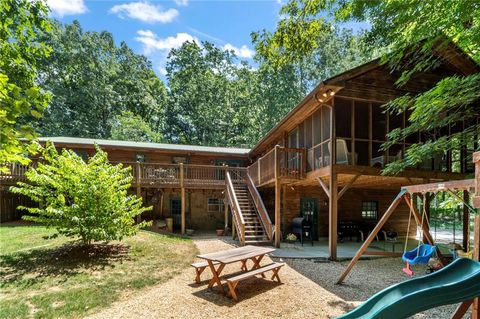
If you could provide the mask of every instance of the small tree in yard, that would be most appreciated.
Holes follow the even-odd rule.
[[[17,187],[12,187],[12,192],[24,195],[38,203],[38,207],[20,207],[31,213],[22,218],[26,220],[42,223],[49,227],[56,228],[57,232],[54,236],[63,235],[70,237],[80,237],[83,243],[88,245],[95,241],[101,241],[120,240],[124,237],[133,235],[140,229],[148,225],[145,221],[135,225],[135,217],[145,211],[153,209],[150,207],[142,207],[142,199],[134,195],[129,195],[127,191],[131,185],[132,177],[131,168],[120,165],[113,165],[108,162],[107,153],[98,148],[94,156],[85,161],[72,150],[57,151],[53,143],[47,143],[41,152],[43,160],[36,168],[30,168],[25,175],[29,183],[20,182]]]

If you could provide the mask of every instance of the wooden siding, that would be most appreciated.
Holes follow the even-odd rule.
[[[29,207],[35,205],[30,199],[24,196],[14,194],[9,192],[7,188],[3,189],[0,189],[0,222],[5,222],[19,220],[25,213],[25,211],[18,209],[18,206],[24,206]]]
[[[320,186],[305,186],[292,188],[286,185],[282,202],[282,232],[287,235],[291,230],[291,222],[293,218],[300,216],[300,202],[301,198],[312,198],[316,200],[318,209],[318,233],[320,237],[328,237],[328,197]],[[344,221],[369,222],[362,220],[361,209],[362,201],[378,201],[378,218],[379,220],[398,193],[396,190],[378,190],[351,188],[338,200],[338,222]],[[389,220],[384,228],[398,232],[398,236],[405,236],[407,230],[409,213],[409,209],[406,204],[402,202]],[[274,188],[261,189],[262,198],[269,214],[272,219],[274,212]],[[415,227],[411,224],[410,236],[415,236]],[[371,221],[371,225],[375,225],[376,221]]]

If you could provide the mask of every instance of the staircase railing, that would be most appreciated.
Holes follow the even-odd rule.
[[[266,235],[269,241],[273,239],[273,226],[270,218],[262,200],[260,194],[255,186],[251,177],[248,173],[245,179],[248,189],[250,193],[259,216],[265,230]]]
[[[227,196],[230,206],[232,210],[232,215],[234,219],[234,224],[236,228],[239,240],[241,245],[245,245],[245,223],[236,195],[231,176],[229,171],[226,171],[226,184]]]

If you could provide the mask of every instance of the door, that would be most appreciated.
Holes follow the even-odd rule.
[[[173,220],[173,228],[176,229],[181,229],[181,202],[180,198],[172,198],[170,208],[171,206],[171,213]]]
[[[312,236],[313,240],[318,240],[318,206],[317,199],[313,198],[301,198],[300,203],[300,216],[303,217],[312,223]]]

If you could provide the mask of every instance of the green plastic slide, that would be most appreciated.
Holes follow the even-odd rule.
[[[439,306],[457,303],[469,300],[475,297],[480,297],[480,262],[474,261],[469,259],[459,258],[444,268],[432,274],[402,282],[398,284],[391,286],[379,292],[370,298],[361,305],[345,315],[338,317],[338,319],[357,319],[362,318],[367,319],[379,319],[383,318],[396,319],[407,318],[419,312]]]

